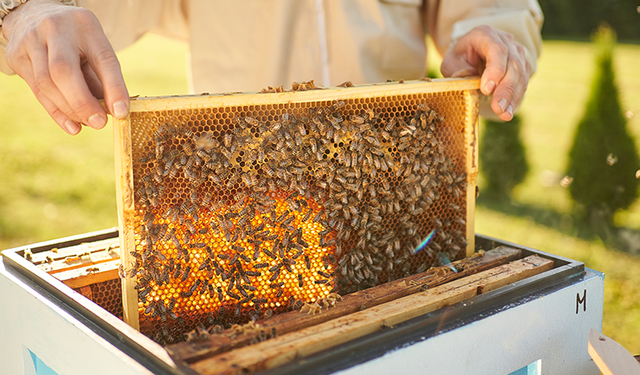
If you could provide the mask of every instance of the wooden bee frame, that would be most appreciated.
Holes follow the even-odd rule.
[[[168,128],[175,128],[186,129],[184,134],[190,133],[189,137],[193,139],[197,148],[197,141],[204,139],[205,135],[211,133],[211,139],[215,139],[215,144],[221,147],[225,146],[228,147],[232,136],[226,137],[233,129],[238,127],[235,121],[245,121],[244,126],[249,128],[256,139],[260,139],[266,133],[261,129],[272,129],[274,123],[279,122],[283,113],[291,113],[299,119],[313,116],[308,113],[316,113],[325,111],[334,111],[334,109],[344,105],[346,109],[335,110],[334,115],[334,121],[337,117],[342,117],[341,121],[350,121],[355,116],[364,117],[367,123],[372,123],[373,129],[382,125],[375,125],[374,120],[381,124],[383,120],[389,122],[391,117],[405,118],[408,120],[412,117],[420,119],[420,114],[418,108],[427,108],[419,106],[426,104],[428,107],[424,113],[430,113],[427,111],[434,110],[437,114],[445,117],[444,121],[438,123],[440,133],[436,137],[440,143],[437,145],[441,150],[439,156],[441,158],[453,159],[454,161],[447,161],[459,171],[457,177],[463,176],[463,182],[465,187],[462,197],[454,203],[449,201],[449,206],[447,206],[447,198],[444,198],[440,204],[439,210],[448,210],[446,215],[436,217],[428,215],[429,211],[422,214],[424,218],[418,225],[414,225],[413,230],[413,242],[407,242],[407,244],[416,245],[415,238],[434,237],[434,233],[440,228],[447,227],[451,228],[450,232],[461,232],[466,239],[462,238],[458,245],[454,245],[462,248],[460,252],[460,256],[468,256],[472,254],[474,250],[474,217],[475,205],[476,183],[478,168],[478,152],[477,147],[478,143],[477,139],[478,135],[477,129],[478,117],[478,97],[477,90],[479,87],[480,78],[474,78],[470,79],[445,79],[429,81],[408,81],[401,83],[395,82],[367,85],[362,85],[344,88],[340,87],[323,88],[307,91],[296,91],[272,93],[233,93],[214,95],[186,96],[156,97],[158,98],[136,98],[131,100],[130,114],[124,119],[114,121],[114,135],[116,166],[116,185],[119,223],[120,227],[121,257],[127,277],[123,278],[123,296],[124,320],[134,328],[140,329],[140,312],[147,308],[147,312],[155,309],[162,310],[166,309],[164,303],[169,304],[169,295],[158,295],[158,290],[164,288],[164,282],[160,282],[160,288],[157,284],[154,289],[149,286],[147,290],[152,290],[151,294],[156,296],[154,301],[164,300],[162,307],[158,308],[159,305],[150,306],[150,304],[156,302],[146,302],[139,300],[139,291],[136,286],[141,277],[128,277],[140,271],[140,254],[147,251],[146,242],[150,238],[148,232],[144,232],[145,225],[143,217],[146,211],[150,217],[149,222],[153,225],[164,225],[164,231],[168,228],[172,228],[171,236],[178,232],[182,236],[186,236],[187,229],[181,227],[176,230],[174,229],[178,226],[177,222],[166,224],[170,221],[165,217],[163,220],[163,215],[170,216],[168,213],[172,207],[177,206],[182,202],[182,208],[189,207],[184,203],[188,201],[185,184],[183,183],[178,183],[167,188],[175,196],[180,196],[169,203],[160,203],[156,204],[148,199],[155,200],[156,193],[150,193],[147,191],[156,189],[154,183],[149,183],[151,173],[150,170],[157,167],[161,160],[166,160],[168,151],[158,150],[162,146],[158,146],[158,141],[156,141],[156,153],[158,153],[156,161],[151,160],[147,154],[152,154],[153,152],[149,145],[152,145],[154,137],[158,137],[157,132],[162,133],[166,131],[160,129],[168,123]],[[341,233],[336,234],[334,233],[328,236],[327,242],[332,242],[332,245],[327,245],[326,248],[330,248],[330,252],[333,257],[332,261],[326,260],[323,256],[323,261],[318,254],[310,254],[310,262],[307,254],[301,259],[292,273],[290,265],[296,262],[284,264],[284,257],[279,261],[283,261],[282,266],[292,274],[298,272],[298,277],[284,280],[293,284],[297,284],[296,279],[302,286],[303,280],[302,273],[305,272],[304,281],[314,290],[309,294],[309,298],[313,298],[313,292],[317,296],[324,297],[332,290],[331,287],[335,290],[338,284],[332,280],[326,279],[311,279],[310,273],[315,274],[323,270],[337,272],[341,266],[338,263],[340,253],[336,255],[336,249],[335,240]],[[213,302],[207,300],[203,297],[208,295],[210,300],[215,300],[214,294],[215,286],[213,286],[212,278],[207,276],[193,276],[195,271],[188,272],[190,269],[184,272],[185,277],[181,278],[189,281],[192,286],[190,292],[187,287],[183,285],[180,296],[185,296],[185,300],[191,298],[188,302],[182,303],[179,296],[177,304],[175,298],[179,293],[173,293],[172,305],[179,306],[182,310],[182,314],[189,314],[189,311],[201,312],[209,308]],[[388,259],[401,258],[408,259],[406,263],[411,263],[411,267],[407,266],[402,272],[408,272],[410,268],[414,273],[418,263],[427,263],[427,258],[432,264],[435,258],[432,254],[427,256],[427,251],[415,252],[405,249],[405,245],[401,250],[397,250],[397,245],[391,249],[406,255],[402,255],[394,254],[392,250],[390,255],[386,255]],[[239,166],[233,166],[234,174],[243,174],[243,180],[246,176],[245,187],[242,186],[242,181],[239,176],[226,176],[229,180],[228,186],[234,186],[235,191],[241,190],[253,184],[250,177],[261,176],[256,172],[252,174],[246,170],[251,169],[246,159],[241,161]],[[222,185],[212,182],[208,181],[203,184],[203,188],[197,188],[191,187],[191,190],[199,190],[196,195],[199,204],[201,200],[212,200],[214,205],[218,200],[227,206],[234,202],[234,194],[218,195],[201,195],[207,190],[206,187],[212,184],[216,184],[217,188]],[[202,248],[189,247],[184,241],[189,242],[185,240],[179,241],[176,234],[176,241],[188,252],[193,251],[190,256],[186,255],[188,260],[180,259],[181,264],[192,264],[195,268],[199,263],[199,259],[204,259],[207,255]],[[329,159],[335,159],[340,152],[340,147],[347,148],[349,143],[353,144],[352,140],[343,135],[342,138],[336,137],[333,146],[328,146],[325,151]],[[273,208],[274,213],[277,211],[279,217],[282,212],[288,212],[283,216],[293,218],[291,223],[301,224],[306,220],[301,219],[301,215],[296,216],[291,212],[291,216],[287,216],[289,211],[286,208],[286,204],[291,204],[290,199],[290,194],[285,205],[285,200],[283,197],[281,202],[276,200],[282,197],[274,192],[272,198],[278,202],[282,203],[283,207]],[[212,220],[217,220],[215,214],[216,210],[212,209],[206,209],[202,210],[193,208],[193,212],[197,213],[199,217],[185,219],[197,224],[204,220],[208,223]],[[207,242],[215,237],[215,241],[223,241],[222,234],[211,235],[207,228],[198,226],[198,231],[204,231],[202,236],[198,237],[196,244],[205,244],[209,252],[209,245],[213,246],[213,242]],[[168,238],[165,238],[162,246],[158,252],[161,253],[160,257],[164,258],[181,257],[178,249],[173,248]],[[325,209],[323,205],[329,199],[320,200],[316,198],[308,200],[311,203],[305,203],[305,207],[309,204],[307,214],[322,212],[324,217]],[[310,244],[311,247],[315,246],[314,249],[321,250],[324,246],[323,244],[325,237],[320,238],[320,245],[317,245],[317,236],[319,229],[325,229],[319,233],[330,229],[335,230],[326,225],[319,227],[309,224],[308,231],[316,234],[315,240],[315,244]],[[447,232],[443,229],[437,233],[442,234],[442,238],[435,237],[433,241],[433,246],[442,247],[439,243],[452,243],[451,238],[453,234]],[[387,164],[388,171],[387,174],[392,176],[402,170],[403,166],[396,159],[395,162]],[[398,220],[400,213],[398,208],[394,211],[390,207],[391,214],[383,216],[376,211],[371,215],[379,216],[384,220],[388,217],[395,217],[393,225],[397,225]],[[273,280],[278,281],[280,267],[275,271],[277,275],[270,274],[266,271],[262,272],[262,284],[266,289],[267,280],[267,276],[272,275],[268,280],[274,279],[270,282],[273,284]],[[362,206],[355,207],[345,204],[344,211],[344,215],[350,215],[346,212],[349,210],[356,216],[361,213],[364,216]],[[299,300],[304,299],[299,292],[292,289],[287,289],[285,295],[289,295],[291,301],[297,298]],[[395,148],[387,147],[389,154],[382,155],[380,158],[391,157],[398,154],[397,145],[393,143]],[[175,145],[181,145],[187,154],[196,152],[193,146],[184,146],[184,141],[176,142]],[[449,193],[446,192],[443,187],[440,192],[443,196],[454,193],[457,197],[460,191],[455,186],[449,189]],[[274,301],[274,294],[270,294],[261,299],[267,300],[274,306],[281,306],[277,303],[273,305]],[[401,206],[396,200],[396,206],[402,210],[409,210],[409,204],[403,201]],[[186,323],[186,330],[192,329],[198,320],[193,320]],[[196,180],[188,176],[187,170],[184,170],[185,177],[177,176],[183,181]],[[233,155],[233,160],[241,160],[242,156],[237,149]],[[209,292],[204,291],[206,287],[199,288],[202,283],[207,283],[211,281]],[[202,297],[202,300],[207,302],[200,306],[192,299]],[[413,176],[409,170],[409,167],[405,166],[404,170],[406,173],[399,178],[403,179],[405,175]],[[451,215],[450,211],[455,209],[460,213],[461,217],[456,217]],[[168,184],[166,180],[162,180],[161,172],[157,172],[158,176],[158,180],[164,181],[157,184]],[[415,133],[415,127],[407,122],[405,132],[410,128]],[[142,329],[142,331],[149,335],[153,333],[152,328]],[[309,165],[309,175],[316,171],[315,166]],[[253,123],[255,117],[257,123],[261,123],[262,128],[249,122],[250,117]],[[347,242],[354,245],[356,238],[355,234]],[[379,274],[399,272],[396,267],[396,271],[385,270]],[[228,297],[224,296],[225,299],[220,298],[220,303],[225,303],[229,301]],[[307,262],[306,271],[301,264],[304,258]],[[248,303],[252,306],[260,304],[250,299]],[[379,181],[385,177],[381,177],[375,180],[376,177],[367,177],[374,181]],[[364,264],[364,258],[357,258],[360,253],[356,253],[356,260],[360,260]],[[352,275],[354,270],[350,268],[345,274]],[[413,212],[417,212],[421,207],[412,207]],[[215,247],[213,252],[208,253],[215,255],[218,251]],[[172,266],[171,273],[178,275]],[[202,272],[206,272],[206,267],[200,267]],[[352,245],[350,244],[344,252],[351,249]],[[387,277],[387,282],[389,278],[399,277],[391,275]],[[299,234],[298,241],[302,240],[303,236]],[[366,262],[371,264],[371,257],[369,257]],[[373,160],[380,162],[374,154]],[[391,239],[387,239],[390,247],[392,243]],[[373,262],[377,265],[378,258],[375,258]],[[341,162],[334,162],[333,168]],[[174,277],[172,283],[181,277]],[[293,237],[289,234],[285,234],[286,238]],[[445,165],[444,161],[439,161],[440,165]],[[353,202],[348,198],[342,198],[349,202]],[[259,271],[252,271],[256,274],[261,274]],[[193,280],[199,280],[196,286]],[[149,316],[144,320],[153,320]],[[446,184],[444,177],[441,184]],[[414,257],[421,257],[418,262]],[[209,275],[214,274],[209,268]],[[193,206],[201,207],[193,202]],[[287,139],[286,141],[294,142],[294,140]],[[430,254],[434,253],[429,247],[429,249]],[[351,136],[353,132],[345,133]],[[157,314],[154,313],[155,318],[157,322]],[[394,182],[394,184],[401,184],[401,182]],[[148,188],[151,184],[155,188]],[[390,189],[386,188],[387,195]],[[143,202],[143,198],[146,198],[146,203]],[[190,237],[193,231],[189,230]],[[305,237],[308,243],[310,238]],[[217,269],[214,278],[218,275]],[[307,217],[308,223],[312,221]],[[265,255],[264,259],[270,261]],[[373,198],[367,198],[368,202]],[[367,223],[363,226],[367,229]],[[452,223],[454,219],[458,222]],[[439,187],[440,182],[436,181]],[[181,219],[180,226],[183,226]],[[156,274],[156,281],[159,276]],[[364,159],[360,155],[359,159]],[[166,162],[162,167],[166,167]],[[354,191],[351,195],[356,195]],[[372,199],[377,201],[377,197]],[[315,215],[305,215],[309,217]],[[383,229],[388,228],[383,225]],[[351,263],[355,263],[352,258]],[[325,268],[320,268],[323,264]],[[221,285],[220,280],[217,285]],[[217,290],[222,290],[219,286]],[[433,149],[437,148],[434,144]],[[424,164],[421,168],[425,169]],[[432,177],[436,178],[435,173]],[[199,265],[206,266],[204,263]],[[260,168],[257,165],[256,170]],[[416,169],[420,168],[419,164]],[[146,182],[142,181],[147,178]],[[237,225],[236,222],[231,224]],[[424,271],[423,268],[418,270]],[[397,102],[401,102],[399,106]],[[255,166],[255,158],[253,162]],[[451,175],[447,175],[452,179]],[[398,181],[397,177],[394,181]],[[433,199],[441,199],[437,197]],[[366,201],[362,201],[363,205]],[[151,241],[155,246],[155,242]],[[291,258],[287,258],[291,262]],[[146,284],[143,288],[147,288]],[[163,317],[163,321],[167,319]],[[254,151],[259,153],[259,150]],[[320,156],[317,157],[320,161]],[[282,160],[283,163],[287,160]],[[429,180],[425,177],[424,180]],[[372,195],[376,192],[371,192]],[[228,248],[224,247],[225,251]],[[266,221],[266,214],[264,216]],[[458,246],[461,244],[465,246]],[[437,160],[438,156],[435,156]],[[326,186],[327,184],[321,185]]]
[[[59,247],[52,247],[44,251],[40,247],[39,251],[33,253],[29,250],[25,250],[24,258],[43,271],[61,281],[66,285],[102,307],[117,317],[122,318],[122,311],[121,284],[119,275],[120,257],[119,241],[116,234],[110,237],[104,232],[99,232],[98,236],[104,237],[92,242],[79,242],[74,245],[66,244]]]

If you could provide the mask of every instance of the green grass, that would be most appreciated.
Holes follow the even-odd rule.
[[[25,83],[17,76],[0,75],[0,210],[0,248],[4,248],[117,226],[114,173],[113,136],[110,126],[100,131],[85,127],[78,136],[71,137],[62,132],[39,104]],[[186,68],[185,60],[187,49],[183,43],[157,37],[146,37],[136,45],[120,52],[119,55],[130,95],[167,95],[187,93]]]
[[[572,205],[567,191],[557,183],[564,174],[567,152],[590,88],[593,63],[591,44],[584,42],[551,41],[545,43],[543,54],[521,110],[523,117],[523,136],[531,169],[528,179],[515,190],[513,202],[488,202],[480,198],[477,210],[476,225],[477,232],[585,262],[586,266],[606,273],[604,320],[604,333],[616,340],[634,354],[640,354],[640,279],[640,259],[636,256],[612,249],[585,233],[579,233],[571,215]],[[39,105],[24,82],[18,77],[0,75],[0,248],[4,248],[117,226],[114,180],[113,140],[110,128],[100,131],[85,128],[79,136],[71,137],[64,134]],[[130,95],[166,95],[186,93],[185,60],[187,49],[185,45],[155,36],[146,36],[133,47],[119,53]],[[640,56],[640,45],[620,45],[616,52],[617,78],[624,105],[637,114],[629,122],[630,131],[640,140],[640,71],[636,69]],[[630,209],[615,216],[617,225],[640,231],[640,201]],[[438,61],[433,52],[430,60]]]

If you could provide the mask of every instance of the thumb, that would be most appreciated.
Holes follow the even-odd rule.
[[[454,78],[461,77],[466,77],[470,76],[479,75],[477,69],[472,67],[473,68],[465,68],[461,70],[459,70],[453,73],[450,77]]]
[[[470,76],[479,74],[478,69],[469,63],[463,56],[447,55],[443,60],[441,67],[441,71],[444,77],[459,77]]]

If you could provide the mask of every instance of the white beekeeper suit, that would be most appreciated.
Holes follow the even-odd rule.
[[[206,92],[257,91],[265,87],[315,79],[316,84],[324,86],[336,85],[348,80],[354,83],[381,82],[391,79],[417,79],[425,75],[426,57],[425,33],[431,34],[440,53],[444,53],[452,41],[479,25],[487,24],[513,34],[516,40],[525,47],[530,64],[534,70],[542,45],[540,34],[543,16],[537,0],[242,0],[76,0],[76,5],[93,10],[116,51],[130,45],[148,31],[187,41],[190,46],[190,74],[191,90],[196,93]],[[3,48],[0,52],[0,71],[11,73],[5,61]],[[0,8],[9,8],[21,0],[0,0]]]

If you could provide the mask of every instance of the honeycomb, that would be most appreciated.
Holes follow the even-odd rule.
[[[135,209],[129,221],[134,229],[135,249],[128,249],[135,260],[135,268],[127,273],[137,281],[138,305],[141,332],[164,344],[184,340],[184,333],[200,326],[241,324],[295,308],[334,293],[347,294],[423,271],[445,259],[456,260],[464,257],[467,244],[466,234],[467,188],[465,125],[468,114],[466,90],[264,104],[250,104],[131,112],[130,117],[134,201]]]
[[[92,301],[120,319],[124,318],[123,317],[122,288],[120,280],[118,278],[89,285],[91,291]],[[77,288],[76,291],[81,292]]]

